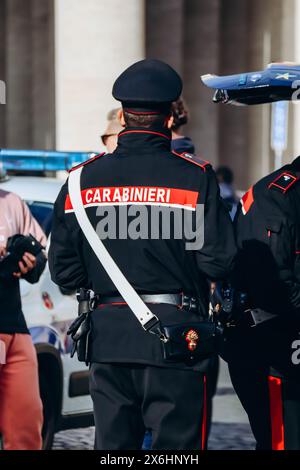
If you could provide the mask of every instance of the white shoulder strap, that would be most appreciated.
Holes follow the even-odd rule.
[[[70,172],[68,184],[69,196],[79,225],[82,229],[83,233],[100,262],[120,294],[128,305],[144,329],[148,331],[160,320],[152,313],[118,267],[94,229],[87,215],[82,201],[80,180],[83,166],[78,168]]]

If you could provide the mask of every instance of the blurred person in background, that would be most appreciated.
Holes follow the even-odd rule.
[[[189,112],[187,107],[183,99],[179,98],[177,101],[172,104],[172,113],[174,121],[172,127],[172,136],[171,149],[179,153],[188,153],[195,154],[195,147],[191,139],[187,137],[182,134],[182,127],[188,123],[189,117]]]
[[[123,129],[119,121],[118,117],[118,113],[121,108],[111,109],[107,115],[107,124],[106,128],[104,132],[101,136],[102,143],[106,148],[108,153],[112,153],[116,149],[118,141],[118,135]]]
[[[236,196],[234,186],[234,176],[233,172],[229,167],[225,166],[221,166],[216,169],[216,174],[219,184],[220,190],[220,194],[223,200],[227,203],[230,208],[230,215],[233,221],[235,216],[237,209],[238,202]]]
[[[42,448],[42,431],[43,419],[42,404],[39,392],[38,367],[36,353],[22,312],[19,280],[24,279],[33,284],[38,282],[46,263],[46,258],[42,251],[37,257],[25,251],[17,272],[0,277],[0,398],[0,433],[2,441],[2,447],[6,450],[38,450]],[[9,238],[17,234],[26,235],[32,234],[44,247],[46,244],[46,237],[38,224],[31,214],[28,207],[17,195],[0,189],[0,265],[7,253],[7,242]]]

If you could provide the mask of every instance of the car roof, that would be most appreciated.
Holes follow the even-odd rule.
[[[54,203],[56,199],[61,187],[64,183],[64,180],[54,178],[27,176],[12,176],[6,181],[0,183],[0,189],[17,194],[19,196],[24,200],[29,201],[37,201],[41,202]]]

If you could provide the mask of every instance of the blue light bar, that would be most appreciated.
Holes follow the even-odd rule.
[[[86,161],[98,153],[94,152],[65,152],[51,151],[29,150],[23,150],[1,149],[0,152],[0,163],[2,163],[5,170],[24,171],[53,171],[68,170],[76,165]]]

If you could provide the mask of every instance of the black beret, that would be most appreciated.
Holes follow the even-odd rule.
[[[139,61],[128,68],[118,77],[113,86],[112,94],[115,99],[122,102],[124,107],[130,107],[136,109],[147,109],[162,108],[177,100],[181,94],[182,90],[182,80],[176,71],[169,65],[159,60],[151,59]]]

